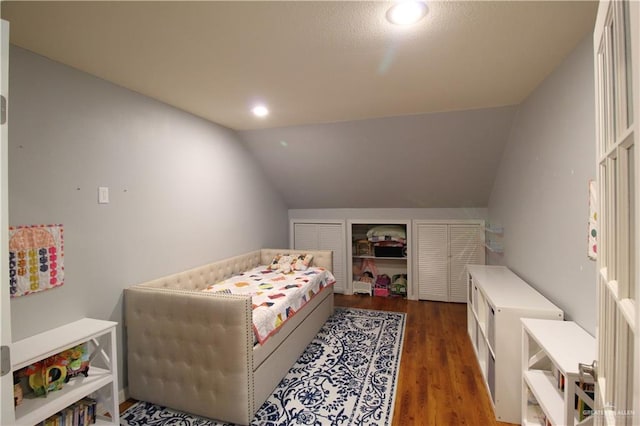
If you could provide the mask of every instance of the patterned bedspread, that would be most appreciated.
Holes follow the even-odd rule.
[[[285,322],[290,318],[324,288],[335,283],[335,279],[331,272],[321,267],[310,267],[305,271],[296,271],[286,274],[268,269],[264,264],[251,270],[247,271],[215,284],[209,286],[203,291],[245,295],[251,295],[253,308],[253,327],[257,341],[262,344]]]

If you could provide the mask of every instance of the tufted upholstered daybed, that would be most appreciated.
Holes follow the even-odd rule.
[[[297,252],[283,249],[264,249],[216,262],[125,289],[125,316],[128,362],[128,389],[130,397],[210,418],[248,426],[255,414],[333,311],[333,287],[329,286],[313,298],[264,343],[254,345],[251,297],[202,292],[206,286],[257,266],[269,264],[276,254]],[[314,255],[312,264],[332,270],[332,251],[303,251]]]

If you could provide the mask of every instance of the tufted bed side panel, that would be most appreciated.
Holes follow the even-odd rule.
[[[172,408],[207,417],[223,419],[237,424],[249,424],[254,414],[252,356],[253,336],[251,330],[251,298],[242,296],[216,295],[209,293],[160,289],[137,286],[125,290],[128,347],[129,393],[133,398],[163,405],[170,398]]]
[[[128,366],[128,389],[131,397],[202,416],[242,425],[249,424],[255,413],[333,310],[333,293],[331,288],[305,306],[275,335],[264,344],[254,347],[251,297],[202,292],[206,286],[262,264],[269,264],[275,255],[281,253],[312,253],[314,257],[312,264],[332,270],[332,251],[264,249],[226,259],[130,287],[125,290],[125,318]],[[313,324],[302,326],[309,318]]]

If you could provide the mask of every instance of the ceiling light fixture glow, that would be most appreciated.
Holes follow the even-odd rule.
[[[268,115],[269,113],[269,111],[266,106],[262,105],[256,105],[252,110],[253,114],[258,117],[264,117]]]
[[[428,10],[426,3],[422,1],[400,1],[393,6],[387,11],[386,16],[389,21],[390,22],[397,25],[410,25],[415,23],[422,19],[426,14]]]

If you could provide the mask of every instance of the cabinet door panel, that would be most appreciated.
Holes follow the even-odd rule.
[[[301,250],[333,250],[333,274],[336,280],[334,290],[338,292],[343,292],[346,290],[345,253],[345,242],[344,227],[342,224],[310,223],[294,223],[294,249]]]
[[[449,302],[466,303],[467,278],[465,268],[466,264],[484,264],[484,252],[481,245],[481,227],[477,225],[449,225],[449,283]]]
[[[345,259],[345,239],[343,226],[339,224],[320,224],[318,227],[318,249],[323,250],[333,250],[333,273],[336,280],[335,291],[340,292],[344,292],[346,288]]]
[[[448,287],[448,271],[447,234],[448,230],[447,225],[426,225],[418,225],[417,245],[418,287],[419,299],[426,300],[447,301],[449,296]]]
[[[294,249],[307,249],[311,250],[318,249],[318,230],[317,232],[318,225],[314,224],[296,223],[294,226]]]

